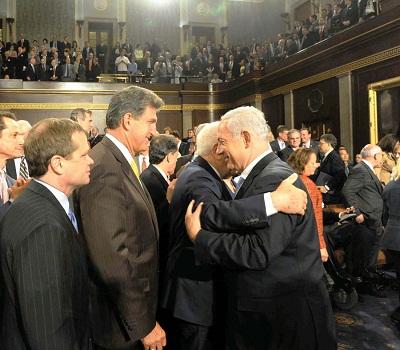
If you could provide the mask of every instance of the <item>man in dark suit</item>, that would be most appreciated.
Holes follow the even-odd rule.
[[[36,59],[32,57],[31,59],[30,57],[29,63],[26,65],[25,78],[24,80],[31,81],[36,81],[38,80],[36,63]]]
[[[164,282],[164,273],[166,268],[167,262],[170,233],[170,222],[168,212],[173,191],[176,181],[170,182],[169,177],[174,171],[176,164],[178,153],[177,143],[175,139],[172,135],[159,135],[152,138],[150,144],[149,153],[150,165],[141,173],[140,178],[148,190],[156,212],[159,232],[159,299],[157,311],[157,319],[161,326],[166,331],[168,343],[171,343],[173,339],[174,328],[171,324],[170,320],[166,314],[165,310],[161,308],[162,289]]]
[[[96,49],[96,55],[98,58],[102,73],[106,73],[106,68],[105,70],[106,65],[106,61],[108,52],[108,48],[104,41],[102,37],[99,44],[97,44]]]
[[[82,50],[82,55],[84,59],[84,60],[88,61],[91,53],[92,55],[92,59],[94,56],[94,51],[92,47],[90,47],[90,44],[88,40],[86,43],[85,41],[85,46]]]
[[[174,136],[178,143],[178,148],[179,152],[182,156],[185,155],[189,154],[190,144],[182,141],[179,133],[177,130],[173,130],[171,134],[172,135]]]
[[[328,349],[332,350],[337,348],[334,320],[330,302],[323,278],[323,267],[321,261],[315,219],[311,201],[308,201],[304,216],[289,215],[281,213],[269,217],[269,226],[259,229],[255,224],[261,219],[249,209],[237,213],[237,220],[248,223],[246,228],[233,226],[228,229],[237,233],[217,233],[201,229],[200,223],[195,220],[201,209],[200,205],[194,214],[191,214],[192,205],[188,207],[186,225],[190,238],[194,243],[194,250],[196,261],[203,264],[216,263],[226,268],[225,276],[228,287],[228,298],[226,336],[228,349],[267,349],[272,348],[291,349]],[[218,152],[229,158],[241,175],[243,183],[236,195],[235,200],[274,190],[293,170],[279,159],[270,149],[267,141],[268,131],[263,113],[252,107],[240,107],[223,115],[218,131]],[[202,215],[202,224],[206,229],[218,228],[218,232],[226,232],[227,224],[218,216]],[[294,184],[305,191],[305,185],[298,179]]]
[[[77,232],[76,220],[70,208],[68,198],[76,187],[86,185],[90,180],[90,165],[94,162],[88,155],[89,148],[86,142],[86,135],[83,128],[69,119],[44,119],[35,126],[26,141],[26,154],[33,178],[27,189],[9,207],[0,224],[1,236],[2,299],[3,321],[1,331],[1,339],[2,349],[89,349],[89,295],[86,256],[81,239]]]
[[[15,116],[13,113],[5,111],[0,111],[0,219],[11,204],[11,201],[17,197],[22,189],[20,187],[26,182],[21,179],[16,183],[15,180],[8,172],[7,162],[9,161],[13,163],[13,158],[20,158],[23,153],[23,146],[24,140],[22,136]],[[6,172],[2,169],[6,168]]]
[[[364,286],[367,292],[375,296],[382,297],[386,296],[382,288],[377,281],[379,280],[376,274],[376,262],[378,254],[380,240],[382,236],[382,217],[383,209],[382,186],[374,171],[374,168],[380,166],[382,158],[382,151],[379,146],[368,144],[361,150],[362,161],[352,169],[342,191],[346,206],[355,208],[356,218],[356,222],[354,236],[352,240],[353,248],[352,258],[353,258],[352,274],[356,276],[362,276],[364,280]]]
[[[323,202],[326,204],[338,204],[343,203],[341,194],[341,190],[346,180],[345,167],[344,163],[340,156],[334,149],[337,145],[337,140],[335,136],[331,134],[325,134],[320,137],[319,149],[323,156],[320,165],[316,172],[311,178],[314,181],[321,192],[323,197]]]
[[[351,0],[345,0],[344,3],[345,3],[345,7],[342,11],[342,23],[344,28],[347,28],[358,23],[359,18],[358,9],[357,3]]]
[[[177,181],[170,207],[170,220],[171,234],[169,258],[167,266],[163,303],[163,307],[171,311],[177,325],[177,338],[179,342],[178,348],[210,349],[216,347],[224,348],[222,330],[217,330],[213,336],[212,329],[222,321],[220,308],[224,309],[224,298],[218,294],[224,291],[218,283],[220,281],[219,270],[207,265],[201,266],[197,265],[194,256],[193,245],[188,239],[184,225],[184,217],[186,209],[191,199],[201,202],[205,202],[204,212],[207,216],[207,207],[217,203],[225,209],[219,210],[222,215],[221,220],[236,226],[247,226],[250,221],[255,225],[268,226],[268,216],[267,204],[264,200],[264,195],[234,202],[228,200],[232,198],[222,178],[230,178],[232,167],[228,165],[224,156],[217,154],[217,141],[218,121],[205,126],[200,132],[196,140],[198,148],[196,152],[198,156],[184,170]],[[290,202],[284,199],[279,203],[275,197],[279,191],[271,195],[272,202],[270,206],[280,210],[290,210],[280,205]],[[232,214],[246,209],[250,211],[260,220],[256,222],[249,217],[243,220],[242,216]],[[296,189],[291,196],[299,199],[300,209],[303,210],[304,193]],[[284,195],[289,195],[290,188],[283,189]]]
[[[288,133],[288,145],[283,149],[279,151],[278,152],[278,156],[282,161],[287,162],[288,159],[293,152],[300,147],[301,140],[300,131],[296,129],[290,129]]]
[[[17,46],[17,47],[21,47],[25,48],[26,52],[29,52],[30,48],[29,40],[25,39],[25,34],[23,33],[19,34],[21,35],[21,39],[18,41]]]
[[[310,132],[309,128],[302,128],[300,129],[301,137],[301,143],[300,147],[304,147],[313,149],[317,156],[317,160],[319,163],[320,158],[319,149],[319,142],[311,139],[312,136]]]
[[[54,48],[53,47],[57,49],[58,51],[61,47],[61,42],[57,40],[57,36],[58,35],[54,34],[53,33],[52,38],[54,40],[50,41],[50,48]]]
[[[51,63],[51,67],[49,68],[48,75],[50,81],[61,81],[62,79],[62,69],[61,65],[57,64],[57,61],[54,59],[52,59]]]
[[[100,142],[104,138],[104,134],[100,134],[99,131],[100,130],[96,127],[93,127],[91,130],[91,136],[88,140],[90,143],[91,148],[92,148]]]
[[[276,139],[269,143],[272,150],[275,154],[278,154],[278,151],[282,150],[287,146],[288,136],[289,129],[284,125],[279,125],[277,128],[276,135],[277,135]]]
[[[81,232],[87,244],[90,264],[90,288],[92,315],[92,339],[95,349],[149,349],[160,349],[166,345],[165,333],[156,321],[157,296],[158,292],[158,231],[156,214],[149,193],[139,179],[138,170],[133,158],[135,154],[147,149],[150,138],[155,135],[157,118],[156,113],[164,104],[158,96],[149,90],[135,86],[131,86],[118,92],[111,98],[106,116],[107,133],[101,142],[90,153],[95,163],[91,170],[91,183],[76,191],[76,211]]]
[[[49,80],[49,72],[50,66],[46,64],[46,60],[44,57],[40,59],[40,64],[37,68],[38,74],[38,80],[41,81],[45,81]]]

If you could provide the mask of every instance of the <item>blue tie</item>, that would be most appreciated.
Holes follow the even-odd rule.
[[[236,180],[236,181],[232,179],[232,181],[235,185],[235,196],[236,196],[242,185],[245,179],[244,178],[240,176],[238,180]]]
[[[68,216],[76,231],[77,233],[78,231],[78,227],[76,218],[74,214],[71,209],[70,207],[68,214]]]

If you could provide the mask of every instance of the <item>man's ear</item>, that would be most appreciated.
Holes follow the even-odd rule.
[[[122,117],[121,124],[124,129],[125,130],[129,130],[131,125],[133,122],[133,117],[131,113],[127,113]]]
[[[245,131],[242,132],[244,142],[245,144],[245,148],[248,148],[251,140],[251,136],[249,132]]]
[[[54,155],[51,159],[49,165],[53,172],[59,175],[61,175],[63,172],[63,162],[64,158],[58,155]]]

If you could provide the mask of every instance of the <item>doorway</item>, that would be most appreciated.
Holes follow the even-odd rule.
[[[197,42],[201,44],[206,44],[208,40],[212,42],[210,43],[216,43],[215,36],[215,27],[214,27],[193,26],[192,29],[192,44],[194,44]]]
[[[114,73],[113,68],[110,72],[111,67],[109,66],[112,62],[112,69],[114,66],[113,61],[114,63],[113,57],[109,57],[112,51],[113,43],[112,44],[113,35],[113,23],[89,22],[88,29],[88,40],[91,46],[94,50],[96,57],[98,56],[97,49],[96,51],[96,46],[100,43],[100,39],[103,39],[103,43],[108,46],[107,47],[106,59],[104,65],[105,68],[103,73]],[[98,58],[100,62],[100,57],[98,57]]]

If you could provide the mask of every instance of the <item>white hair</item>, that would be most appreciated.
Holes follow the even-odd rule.
[[[217,143],[219,121],[210,123],[201,128],[200,132],[196,136],[196,155],[201,156],[206,156],[211,154],[212,149],[213,145]]]
[[[375,154],[383,152],[379,146],[375,145],[367,144],[366,147],[365,145],[361,151],[361,155],[363,159],[370,157],[373,157]]]
[[[239,107],[226,113],[221,119],[226,121],[226,125],[233,138],[238,141],[243,131],[247,131],[257,140],[263,141],[268,140],[268,132],[269,134],[268,126],[263,113],[259,110],[254,107]]]

